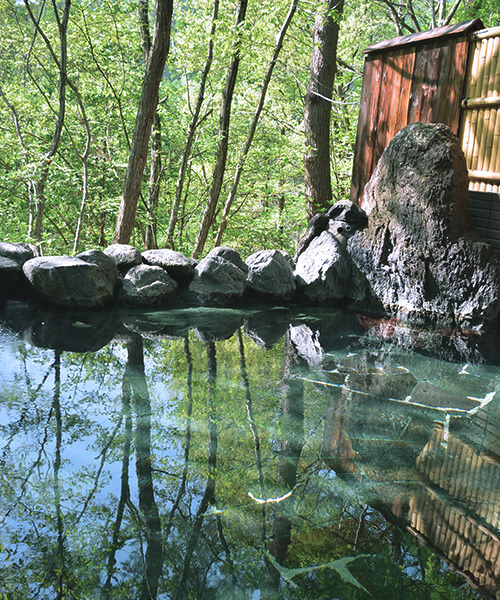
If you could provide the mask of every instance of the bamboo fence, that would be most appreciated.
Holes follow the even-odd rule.
[[[469,62],[464,95],[461,105],[463,113],[460,135],[463,150],[466,158],[470,181],[469,190],[478,192],[499,193],[500,189],[500,43],[500,26],[472,33],[469,53]]]

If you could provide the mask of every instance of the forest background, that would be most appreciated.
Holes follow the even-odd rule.
[[[138,0],[0,0],[0,241],[35,243],[43,254],[75,253],[88,248],[104,247],[114,241],[129,242],[140,248],[168,247],[196,257],[222,243],[234,247],[245,256],[258,249],[280,248],[292,253],[309,214],[349,195],[364,56],[362,49],[378,40],[480,17],[486,27],[500,25],[500,7],[497,0],[368,0],[156,0],[156,5]],[[327,150],[315,147],[317,133],[326,137]],[[156,67],[158,90],[148,77]],[[313,86],[326,77],[324,91]]]

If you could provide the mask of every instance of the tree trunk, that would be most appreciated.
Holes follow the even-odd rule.
[[[305,193],[308,216],[312,217],[316,212],[329,208],[332,202],[330,162],[330,147],[329,140],[332,90],[336,71],[336,59],[340,22],[344,4],[344,0],[321,0],[313,31],[313,48],[310,69],[310,76],[305,99],[305,139],[306,151],[304,160],[305,174]]]
[[[162,168],[161,151],[162,144],[161,125],[161,120],[157,108],[155,111],[151,134],[151,142],[150,173],[148,189],[148,196],[146,205],[147,213],[147,221],[143,240],[145,249],[153,249],[157,247],[157,211],[159,196],[159,187]],[[146,63],[152,46],[149,23],[149,0],[139,0],[139,20],[143,55]]]
[[[224,206],[221,222],[217,234],[215,242],[215,247],[221,244],[223,235],[227,225],[227,221],[232,203],[236,197],[237,191],[248,153],[252,144],[259,119],[264,105],[268,87],[283,44],[286,33],[296,11],[298,0],[292,0],[288,13],[277,37],[273,55],[268,65],[262,86],[258,104],[256,109],[250,126],[245,144],[240,156],[233,180],[232,186]]]
[[[42,254],[42,243],[43,221],[45,205],[45,188],[50,166],[59,146],[65,119],[66,105],[67,70],[67,33],[71,0],[65,0],[62,19],[55,1],[53,4],[54,12],[59,31],[60,53],[58,58],[48,37],[40,27],[40,17],[35,17],[28,0],[24,0],[25,6],[36,31],[35,38],[38,33],[44,41],[59,71],[59,108],[53,136],[50,148],[42,159],[40,169],[40,175],[34,185],[34,200],[35,210],[32,234],[37,242],[38,252]],[[34,79],[29,69],[30,76]]]
[[[76,254],[78,250],[78,247],[83,226],[84,213],[86,208],[88,196],[88,160],[90,153],[92,139],[90,127],[82,97],[77,86],[68,81],[69,87],[74,91],[81,114],[81,120],[84,126],[86,134],[86,139],[84,151],[80,156],[82,163],[82,198],[74,240],[73,253]]]
[[[173,6],[173,0],[156,0],[155,19],[155,29],[146,67],[135,125],[125,180],[124,189],[114,234],[114,243],[129,243],[132,234],[141,187],[142,176],[144,172],[152,126],[157,105],[159,89],[170,45],[170,36]]]
[[[157,211],[159,200],[160,180],[162,172],[162,159],[161,155],[162,143],[161,120],[157,111],[154,118],[154,123],[152,132],[151,153],[151,164],[147,203],[147,219],[144,244],[146,249],[153,249],[157,248]]]
[[[209,43],[207,57],[203,71],[201,75],[200,83],[196,105],[188,129],[188,133],[179,171],[174,200],[172,207],[168,228],[165,241],[165,247],[174,249],[174,233],[178,218],[178,213],[182,197],[187,168],[196,130],[201,121],[200,114],[205,95],[206,84],[208,76],[213,60],[213,54],[214,38],[219,8],[219,0],[214,0]]]
[[[239,0],[236,15],[236,24],[237,28],[236,37],[233,43],[232,54],[228,69],[225,86],[223,92],[220,114],[218,137],[219,138],[211,188],[206,206],[195,243],[192,255],[196,260],[203,251],[209,230],[213,223],[217,205],[222,187],[228,151],[229,129],[232,101],[240,60],[240,40],[239,27],[245,19],[248,0]]]

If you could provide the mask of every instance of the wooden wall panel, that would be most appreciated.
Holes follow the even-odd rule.
[[[373,149],[375,144],[378,104],[383,66],[383,60],[377,57],[367,57],[364,67],[363,82],[360,104],[353,170],[351,186],[351,197],[357,194],[357,190],[363,189],[371,171]]]

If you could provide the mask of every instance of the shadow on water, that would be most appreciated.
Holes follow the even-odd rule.
[[[497,334],[409,328],[392,320],[377,320],[336,310],[193,309],[172,311],[109,313],[40,312],[38,307],[7,302],[0,323],[0,559],[0,593],[9,598],[132,598],[211,599],[382,598],[500,598],[500,375]]]

